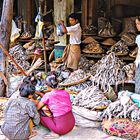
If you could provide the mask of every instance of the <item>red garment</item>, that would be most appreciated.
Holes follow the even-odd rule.
[[[56,117],[48,117],[40,116],[41,121],[42,125],[54,132],[60,135],[63,135],[71,131],[73,128],[75,124],[75,120],[73,115],[71,110],[70,112],[69,112],[64,115]]]

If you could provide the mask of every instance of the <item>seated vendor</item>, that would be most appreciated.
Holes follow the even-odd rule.
[[[64,90],[56,89],[52,89],[52,87],[48,86],[47,86],[50,91],[51,92],[46,93],[42,98],[40,102],[38,103],[37,108],[39,110],[40,114],[40,118],[42,125],[51,130],[52,132],[44,137],[45,138],[59,137],[59,135],[63,135],[66,134],[72,130],[75,124],[75,120],[72,111],[72,105],[70,99],[70,95]],[[44,113],[43,115],[42,113],[42,109]],[[46,106],[45,107],[45,108],[42,107]],[[51,83],[47,84],[48,85]]]

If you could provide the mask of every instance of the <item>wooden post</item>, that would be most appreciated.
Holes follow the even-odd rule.
[[[3,4],[2,15],[1,19],[0,32],[0,44],[1,44],[7,49],[9,49],[9,45],[11,33],[12,22],[13,14],[13,1],[15,0],[3,0]],[[0,49],[0,70],[4,73],[2,74],[6,74],[6,56],[4,52]],[[6,91],[6,90],[5,86],[0,86],[1,90],[0,91],[0,96],[4,96]],[[0,85],[3,85],[3,82],[0,78]]]
[[[45,72],[47,72],[47,62],[46,49],[45,42],[45,38],[43,36],[42,40],[43,50],[44,54],[44,58],[45,68]]]

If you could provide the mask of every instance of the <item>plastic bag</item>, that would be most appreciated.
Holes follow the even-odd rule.
[[[14,21],[13,19],[12,22],[12,27],[11,34],[10,41],[13,42],[20,36],[20,32],[19,34],[20,29],[18,29],[15,22]]]
[[[56,29],[57,36],[63,36],[64,34],[62,31],[62,25],[60,24],[57,25],[57,31]]]

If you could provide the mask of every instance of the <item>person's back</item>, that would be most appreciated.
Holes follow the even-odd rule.
[[[30,129],[29,125],[31,118],[33,122],[33,123],[37,125],[39,124],[40,120],[39,115],[36,108],[35,104],[31,101],[25,96],[21,95],[22,91],[23,90],[26,96],[26,91],[24,90],[29,88],[27,87],[30,87],[30,84],[26,85],[23,84],[22,87],[23,89],[21,89],[20,90],[20,94],[21,96],[16,99],[13,99],[9,101],[4,113],[4,122],[2,126],[1,125],[1,129],[4,135],[11,140],[14,139],[23,140],[28,138],[31,133],[30,134]],[[28,93],[32,92],[32,90],[28,90]]]

